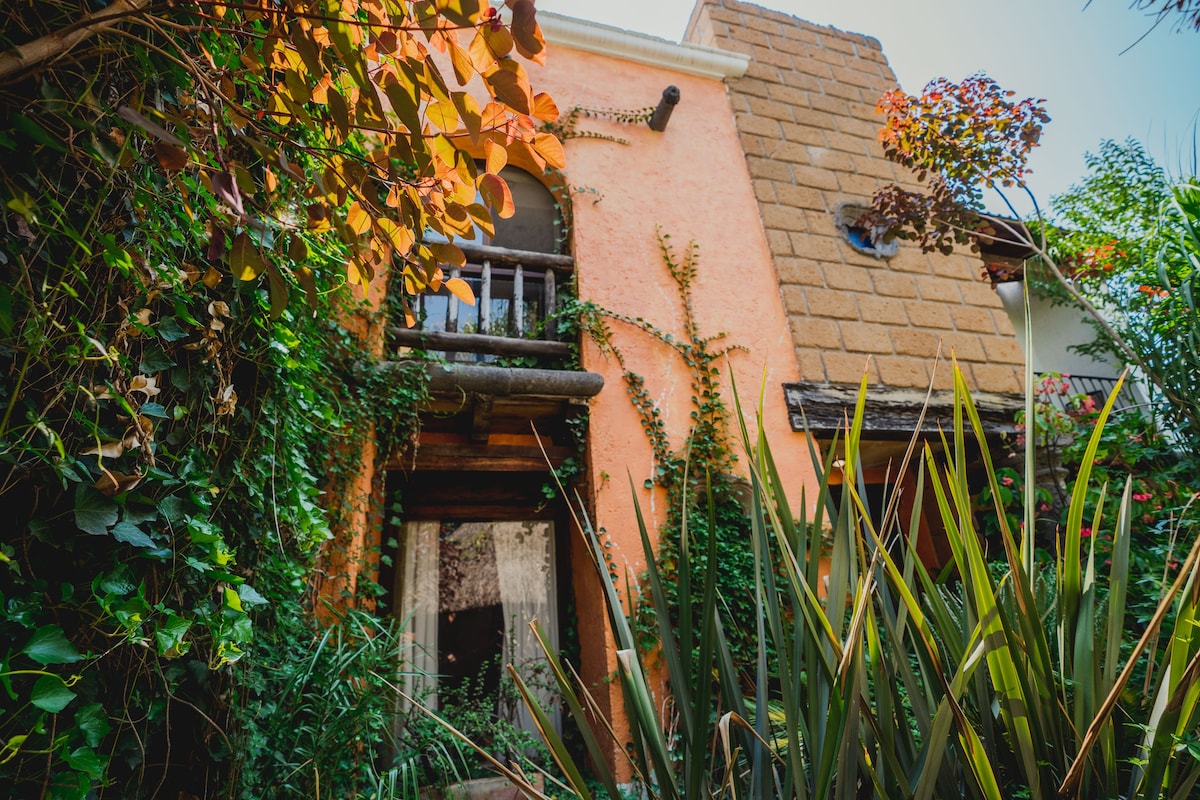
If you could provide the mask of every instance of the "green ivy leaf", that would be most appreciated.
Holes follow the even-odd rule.
[[[27,656],[42,665],[75,663],[83,658],[69,641],[60,627],[56,625],[48,625],[39,629],[22,651]]]
[[[190,336],[180,325],[177,319],[173,316],[162,318],[157,327],[157,333],[160,338],[167,342],[173,342]]]
[[[260,593],[248,584],[244,584],[238,587],[238,595],[244,606],[254,607],[264,605],[269,605],[269,601]]]
[[[158,626],[154,633],[158,655],[168,658],[178,657],[186,653],[190,647],[190,642],[185,641],[185,636],[191,625],[191,622],[173,613],[169,613],[166,620]]]
[[[94,781],[99,781],[103,776],[107,763],[107,757],[100,756],[90,747],[79,747],[63,758],[73,770],[84,773]]]
[[[75,725],[84,735],[86,743],[91,747],[98,747],[105,736],[111,732],[108,715],[100,703],[91,703],[82,707],[76,712]]]
[[[155,346],[151,346],[145,350],[139,369],[143,374],[150,375],[170,368],[177,365],[165,352],[161,347]]]
[[[97,588],[106,594],[124,596],[132,593],[137,590],[138,585],[134,580],[129,568],[125,565],[121,565],[108,574],[100,577],[96,583]]]
[[[36,707],[50,713],[58,713],[71,703],[77,695],[67,687],[64,681],[57,675],[48,674],[41,677],[35,684],[31,693],[30,702]]]
[[[118,507],[111,500],[90,487],[80,485],[76,491],[74,515],[77,527],[84,532],[95,535],[104,535],[108,533],[108,529],[116,523],[119,515]]]
[[[139,409],[140,414],[147,416],[165,419],[170,417],[164,406],[155,402],[148,402],[142,404]]]
[[[173,524],[181,524],[185,522],[186,514],[186,506],[184,498],[174,495],[170,495],[162,499],[158,505],[158,510],[164,521]]]
[[[131,522],[123,521],[113,527],[111,532],[113,537],[117,540],[131,545],[135,547],[152,547],[156,544],[147,534]]]

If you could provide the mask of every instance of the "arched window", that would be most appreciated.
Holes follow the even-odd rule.
[[[471,285],[477,300],[473,307],[457,301],[445,290],[420,298],[420,328],[424,331],[472,334],[517,338],[558,339],[553,324],[558,285],[571,273],[572,261],[562,252],[565,248],[564,225],[560,201],[539,179],[510,165],[499,173],[508,185],[513,197],[515,213],[507,219],[495,218],[493,236],[478,230],[475,240],[454,240],[467,256],[467,264],[457,274]],[[484,358],[472,357],[467,360],[491,360],[485,353]]]

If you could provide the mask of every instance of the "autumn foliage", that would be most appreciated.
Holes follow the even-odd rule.
[[[1023,187],[1028,170],[1027,158],[1040,139],[1041,127],[1050,120],[1040,99],[1013,100],[1013,92],[1002,89],[995,81],[979,73],[956,84],[942,77],[929,82],[920,95],[911,96],[896,88],[879,99],[876,111],[886,118],[878,137],[888,159],[913,171],[918,182],[926,184],[925,191],[915,191],[895,185],[887,186],[875,195],[872,212],[866,220],[878,236],[915,240],[925,251],[951,252],[956,244],[976,245],[980,237],[1004,236],[982,217],[984,189],[995,187]]]

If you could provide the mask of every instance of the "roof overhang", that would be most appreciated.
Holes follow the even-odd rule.
[[[949,431],[953,428],[954,396],[952,391],[926,392],[922,390],[871,386],[867,392],[862,431],[862,439],[887,440],[906,440],[918,430],[923,437],[937,437],[940,431]],[[839,432],[844,433],[849,420],[853,419],[859,391],[859,386],[801,382],[783,384],[791,428],[799,432],[807,431],[820,440],[828,440]],[[972,398],[978,411],[986,438],[1015,433],[1015,416],[1024,406],[1023,397],[1011,394],[973,392]]]

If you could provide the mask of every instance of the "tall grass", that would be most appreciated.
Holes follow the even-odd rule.
[[[1113,532],[1111,564],[1098,563],[1093,538],[1084,537],[1083,509],[1092,458],[1084,458],[1067,518],[1050,561],[1036,561],[1031,539],[1010,527],[1003,508],[990,509],[1000,528],[999,552],[987,553],[972,508],[968,467],[981,468],[995,498],[1001,493],[979,418],[961,374],[956,369],[954,426],[936,442],[914,440],[899,471],[913,470],[917,488],[912,516],[904,520],[894,500],[876,526],[865,507],[866,490],[858,462],[866,383],[844,437],[844,487],[836,507],[829,492],[833,457],[811,453],[821,479],[816,496],[790,506],[768,442],[741,427],[751,472],[750,545],[755,557],[755,619],[725,619],[715,585],[716,558],[694,559],[706,571],[699,583],[681,579],[676,607],[668,607],[654,560],[654,543],[639,509],[636,521],[650,567],[645,601],[656,605],[664,681],[651,679],[604,558],[604,547],[586,519],[579,520],[606,593],[631,741],[621,741],[596,711],[599,706],[574,673],[547,648],[551,668],[604,796],[621,799],[620,777],[631,773],[639,791],[653,800],[759,797],[828,798],[1189,797],[1200,778],[1197,701],[1200,696],[1200,549],[1193,546],[1144,631],[1125,629],[1131,527],[1129,485],[1106,488],[1124,494],[1117,519],[1089,518],[1085,527]],[[952,557],[949,568],[936,577],[926,570],[914,550],[925,486],[930,488]],[[584,800],[595,796],[587,772],[548,723],[541,732],[572,790]],[[759,644],[748,689],[724,639],[733,625],[755,627]],[[1134,691],[1128,683],[1139,661],[1155,677],[1149,693]],[[679,575],[694,569],[687,531],[683,532]],[[1112,405],[1110,398],[1089,445],[1093,453]],[[522,691],[536,718],[549,720],[530,692]],[[628,762],[613,769],[606,756],[626,753]],[[886,541],[883,532],[899,529],[904,542]],[[699,599],[686,596],[692,584],[707,587]]]

